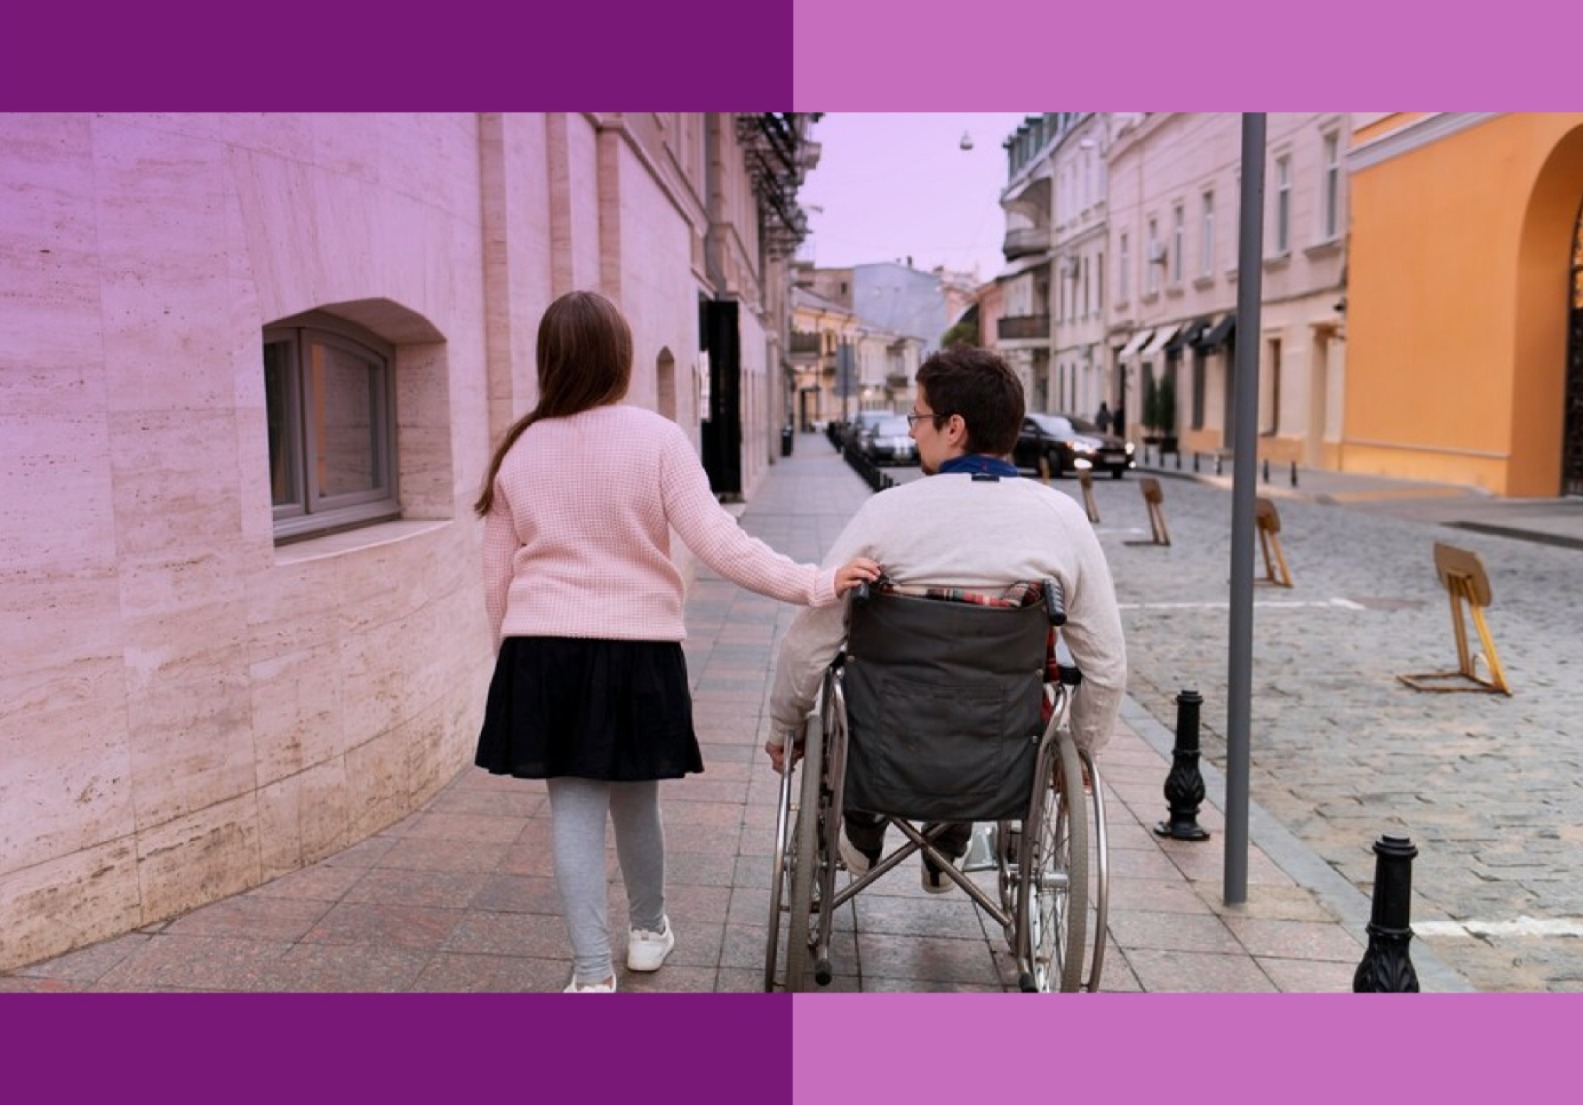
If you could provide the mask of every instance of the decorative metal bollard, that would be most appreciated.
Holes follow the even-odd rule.
[[[1160,836],[1179,840],[1196,841],[1208,840],[1210,834],[1196,823],[1197,813],[1206,793],[1199,768],[1199,714],[1203,699],[1195,689],[1186,689],[1177,696],[1177,722],[1172,767],[1163,788],[1170,810],[1170,821],[1157,824],[1154,831]]]
[[[1392,992],[1419,992],[1419,984],[1407,948],[1413,934],[1410,927],[1411,864],[1418,851],[1408,838],[1383,834],[1373,846],[1377,859],[1371,919],[1367,927],[1370,942],[1354,976],[1353,991],[1359,993]]]
[[[1263,458],[1262,473],[1262,479],[1265,484],[1270,483],[1270,472],[1269,457]]]
[[[1298,472],[1295,460],[1290,464],[1290,486],[1294,488],[1298,487]]]

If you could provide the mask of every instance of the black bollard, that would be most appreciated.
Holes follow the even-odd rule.
[[[1292,460],[1290,471],[1290,485],[1295,489],[1298,485],[1298,476],[1296,463]]]
[[[1215,460],[1215,474],[1218,476],[1222,475],[1223,469],[1223,455],[1218,453],[1217,452]]]
[[[1210,834],[1196,823],[1196,815],[1205,795],[1205,789],[1199,769],[1199,712],[1203,700],[1196,690],[1186,689],[1176,697],[1177,717],[1173,764],[1163,788],[1170,810],[1170,821],[1156,824],[1155,834],[1179,840],[1194,841],[1208,840]]]
[[[1182,462],[1180,450],[1178,448],[1175,452],[1175,467],[1177,471],[1182,471]]]
[[[1408,953],[1408,944],[1413,936],[1410,925],[1411,864],[1418,851],[1408,838],[1384,835],[1372,846],[1377,858],[1371,918],[1367,928],[1370,943],[1355,973],[1352,991],[1359,993],[1395,992],[1419,992],[1419,983]]]
[[[1195,450],[1193,457],[1193,471],[1196,473],[1200,471],[1200,456],[1199,452]]]
[[[1270,480],[1270,469],[1268,456],[1263,460],[1262,473],[1263,482],[1267,484]]]

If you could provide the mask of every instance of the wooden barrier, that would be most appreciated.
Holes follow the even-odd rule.
[[[1255,501],[1256,511],[1255,517],[1256,527],[1266,570],[1266,579],[1261,581],[1292,589],[1293,584],[1279,539],[1281,525],[1278,513],[1272,501],[1258,496]]]
[[[1158,480],[1152,477],[1144,477],[1139,480],[1139,486],[1147,507],[1151,527],[1152,539],[1148,541],[1130,541],[1124,543],[1130,545],[1146,545],[1167,546],[1171,544],[1162,511],[1163,497]]]
[[[1492,599],[1489,581],[1478,555],[1470,551],[1437,542],[1434,546],[1434,558],[1437,574],[1448,595],[1459,666],[1455,671],[1431,672],[1396,676],[1405,684],[1419,691],[1450,692],[1461,691],[1512,694],[1483,614]],[[1483,648],[1481,656],[1471,655],[1463,612],[1464,603],[1468,609]],[[1489,671],[1489,678],[1482,678],[1476,673],[1475,664],[1481,657]]]
[[[1087,470],[1079,470],[1079,480],[1087,517],[1091,524],[1100,525],[1100,517],[1093,494],[1091,473]]]

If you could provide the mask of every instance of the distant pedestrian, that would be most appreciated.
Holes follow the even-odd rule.
[[[829,606],[856,583],[879,577],[879,565],[863,556],[827,570],[792,561],[746,533],[716,499],[690,440],[679,426],[654,412],[624,403],[633,361],[631,329],[612,302],[592,292],[572,292],[551,303],[540,322],[537,337],[538,405],[509,428],[493,455],[476,511],[486,520],[483,545],[486,607],[498,654],[474,762],[492,773],[549,780],[555,875],[573,948],[574,968],[567,992],[614,993],[616,984],[606,917],[605,824],[611,816],[629,905],[628,971],[657,971],[677,939],[665,913],[663,836],[657,782],[702,771],[683,652],[684,583],[669,554],[672,528],[705,565],[744,588],[794,604]]]
[[[1102,400],[1095,417],[1095,424],[1100,433],[1109,433],[1112,422],[1112,416],[1106,402]]]

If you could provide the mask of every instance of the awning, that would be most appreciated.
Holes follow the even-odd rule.
[[[1161,327],[1156,330],[1151,341],[1138,352],[1140,356],[1152,356],[1158,353],[1167,343],[1171,341],[1181,328],[1181,323]]]
[[[1236,317],[1235,312],[1228,312],[1205,334],[1199,339],[1199,347],[1206,352],[1211,351],[1227,343],[1234,334],[1236,325]]]
[[[1171,341],[1167,347],[1167,352],[1173,352],[1198,341],[1205,330],[1209,328],[1213,320],[1212,316],[1205,316],[1188,323]]]
[[[1151,329],[1135,332],[1118,354],[1118,357],[1125,358],[1136,354],[1141,347],[1153,337],[1156,331]]]

